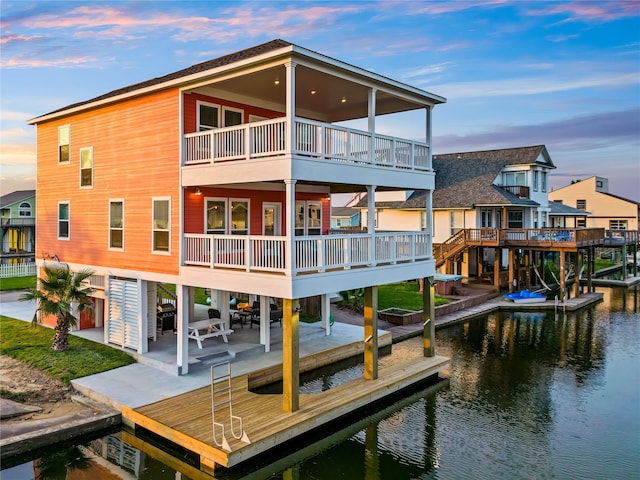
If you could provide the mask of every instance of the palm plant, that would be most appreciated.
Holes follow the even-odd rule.
[[[80,312],[93,306],[88,297],[94,290],[83,282],[95,272],[88,270],[83,270],[73,273],[66,264],[45,264],[43,268],[43,276],[39,281],[39,285],[29,290],[19,298],[23,301],[37,301],[36,315],[34,315],[33,323],[37,323],[37,312],[44,316],[55,315],[56,321],[55,334],[51,349],[55,351],[66,351],[69,347],[68,341],[69,329],[78,325],[78,319],[74,314],[74,307]]]

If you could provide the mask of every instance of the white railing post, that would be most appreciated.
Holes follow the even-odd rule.
[[[245,153],[245,159],[248,160],[252,158],[253,151],[252,150],[251,145],[253,144],[252,139],[252,134],[253,128],[252,130],[251,125],[250,123],[245,125],[245,132],[244,139],[245,143],[244,147]]]
[[[318,270],[322,272],[326,270],[325,261],[325,254],[324,250],[325,246],[325,243],[322,237],[316,241],[317,255],[317,260]]]
[[[350,269],[351,267],[351,254],[352,244],[351,239],[348,234],[343,240],[344,262],[345,266],[344,269]]]
[[[252,241],[250,236],[245,237],[244,246],[244,254],[245,268],[247,272],[251,271],[252,262],[251,247]]]

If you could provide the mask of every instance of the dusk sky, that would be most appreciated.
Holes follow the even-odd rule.
[[[375,72],[447,98],[447,104],[436,106],[433,116],[433,152],[437,154],[545,144],[557,168],[549,178],[552,189],[594,175],[609,177],[609,192],[640,202],[640,1],[465,1],[435,2],[417,1],[231,2],[151,1],[49,2],[1,0],[0,152],[1,156],[1,194],[35,187],[36,129],[25,121],[58,108],[277,38]],[[425,133],[408,117],[391,125],[379,122],[385,133],[422,141]]]

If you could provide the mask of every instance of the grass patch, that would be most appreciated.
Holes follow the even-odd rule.
[[[599,258],[595,258],[594,261],[594,267],[595,271],[596,271],[610,267],[614,265],[616,265],[611,260]]]
[[[53,329],[6,317],[0,315],[0,353],[11,357],[40,370],[55,378],[59,379],[67,384],[74,379],[98,373],[129,364],[135,363],[134,359],[126,353],[111,347],[72,335],[69,336],[69,350],[62,352],[55,352],[50,348],[54,337]]]
[[[419,290],[419,284],[416,282],[403,282],[399,283],[378,286],[378,310],[381,310],[394,307],[410,310],[414,310],[418,311],[423,309],[423,295]],[[435,298],[435,306],[443,305],[452,301],[450,299],[436,295]]]
[[[25,276],[27,277],[22,277],[0,278],[0,291],[17,290],[21,290],[29,288],[32,288],[36,286],[36,276]]]
[[[4,388],[0,388],[0,397],[6,399],[21,403],[24,403],[25,399],[25,394],[22,392],[15,392],[8,390]]]

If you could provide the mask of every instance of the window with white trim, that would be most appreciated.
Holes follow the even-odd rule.
[[[205,198],[205,218],[206,232],[209,234],[218,234],[249,235],[249,199]]]
[[[80,149],[80,186],[85,188],[93,186],[93,147],[88,147]]]
[[[70,239],[70,201],[62,201],[58,203],[58,239],[62,240],[66,240]]]
[[[223,107],[223,125],[224,127],[239,125],[243,123],[244,112],[240,109],[229,107]]]
[[[543,172],[545,171],[541,172],[541,191],[543,192],[547,192],[547,172]]]
[[[295,208],[296,213],[295,218],[295,235],[320,235],[322,226],[322,203],[318,201],[295,201]]]
[[[524,218],[522,210],[509,210],[507,213],[507,228],[524,228]]]
[[[628,221],[626,220],[610,220],[609,223],[609,229],[614,230],[626,230],[628,226]]]
[[[110,200],[109,205],[109,249],[116,250],[124,250],[124,200],[119,199],[117,200]]]
[[[450,235],[452,236],[464,229],[464,211],[450,211]]]
[[[32,215],[32,205],[28,202],[22,202],[19,206],[19,216],[22,217],[31,217]]]
[[[198,101],[197,104],[197,130],[200,131],[211,130],[220,126],[220,107],[219,105]]]
[[[493,228],[493,210],[489,209],[481,209],[481,228]]]
[[[152,251],[155,253],[170,253],[171,222],[170,221],[170,198],[153,198],[152,203],[153,201],[152,241]]]
[[[527,186],[526,173],[527,172],[521,171],[517,172],[504,172],[504,184],[507,186]]]
[[[532,179],[533,187],[533,191],[538,191],[539,181],[539,171],[535,170],[533,172],[533,181]]]
[[[70,163],[70,125],[64,125],[59,127],[58,128],[58,163]]]

